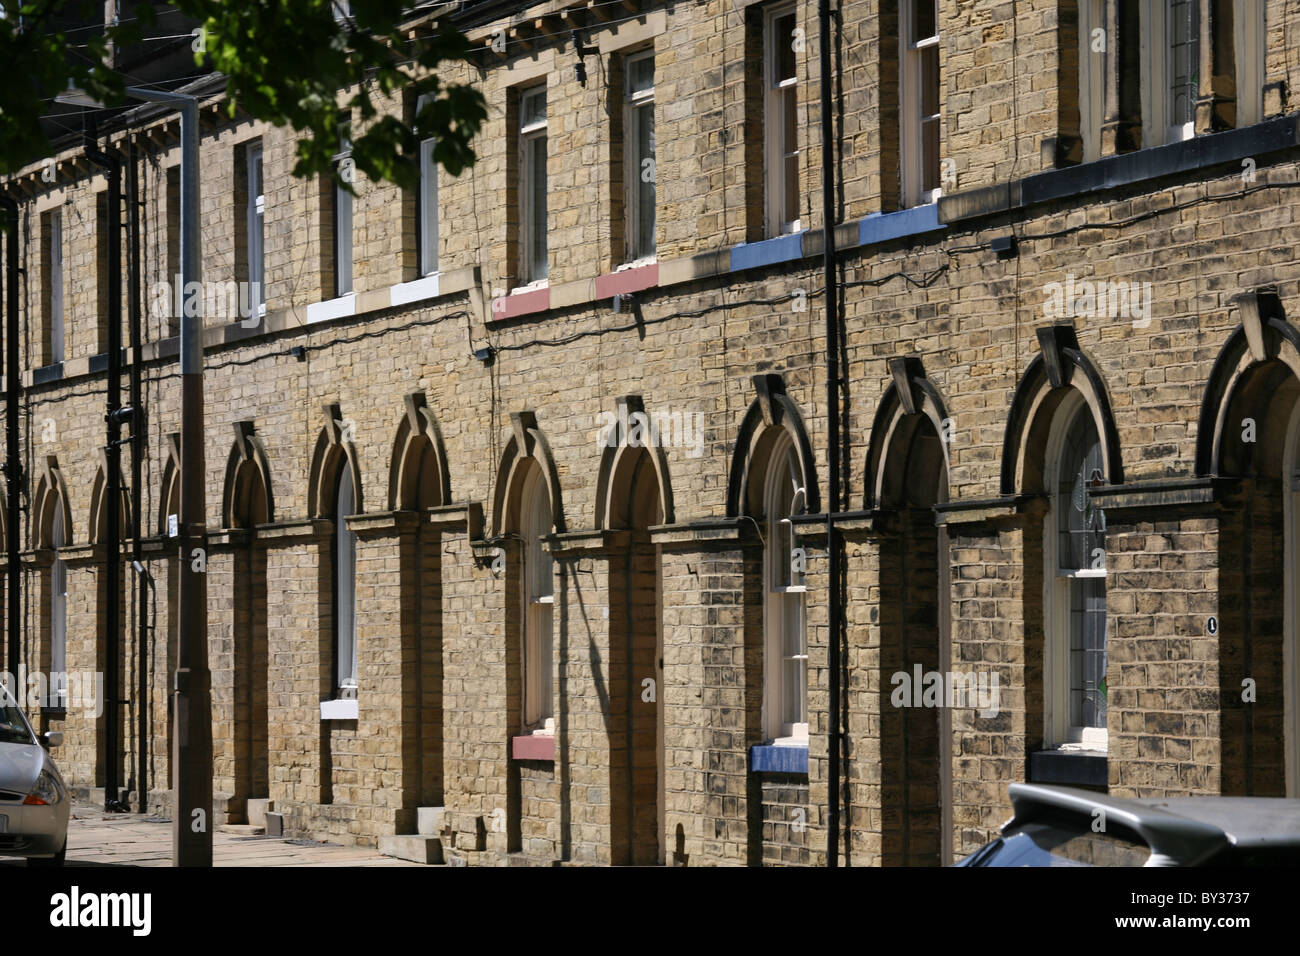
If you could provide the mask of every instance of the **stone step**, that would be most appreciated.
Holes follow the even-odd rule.
[[[418,807],[417,812],[417,834],[424,836],[435,836],[439,835],[443,825],[444,807]]]
[[[218,831],[238,836],[257,836],[265,834],[265,825],[239,824],[223,824],[218,827]]]
[[[246,811],[248,824],[265,828],[267,822],[266,817],[267,812],[275,809],[274,801],[268,798],[248,798],[246,802]]]
[[[378,848],[379,854],[422,864],[443,864],[443,858],[441,841],[435,837],[416,835],[379,836]]]

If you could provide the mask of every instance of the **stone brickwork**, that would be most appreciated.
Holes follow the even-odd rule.
[[[250,323],[208,316],[205,371],[208,621],[217,813],[239,821],[250,799],[272,799],[290,834],[367,845],[417,829],[419,808],[444,807],[438,833],[448,860],[472,864],[826,865],[831,787],[839,788],[842,861],[854,865],[936,865],[978,849],[1010,814],[1007,784],[1032,780],[1045,752],[1062,625],[1049,617],[1052,447],[1056,410],[1079,398],[1094,418],[1105,466],[1091,492],[1104,507],[1107,747],[1099,784],[1114,795],[1283,794],[1296,746],[1295,612],[1294,443],[1288,431],[1300,381],[1300,274],[1290,251],[1300,239],[1299,151],[1286,91],[1300,81],[1300,35],[1285,35],[1281,0],[1268,2],[1262,124],[1139,155],[1068,167],[1078,123],[1076,4],[940,1],[941,152],[957,175],[933,209],[901,209],[897,4],[851,0],[841,7],[837,205],[843,369],[843,501],[829,502],[816,6],[799,3],[798,190],[803,234],[763,245],[762,7],[751,3],[653,4],[587,22],[587,85],[578,83],[571,49],[520,25],[561,10],[561,4],[520,5],[519,23],[474,24],[482,60],[450,74],[477,82],[490,106],[473,169],[440,178],[437,287],[404,295],[393,287],[415,279],[412,196],[357,175],[353,297],[334,303],[328,184],[293,179],[290,132],[218,113],[220,91],[206,97],[202,146],[203,278],[240,281],[248,256],[240,166],[253,140],[263,145],[267,315]],[[68,513],[68,669],[102,670],[105,644],[102,508],[104,258],[97,223],[105,185],[67,145],[50,185],[35,165],[23,175],[24,467],[24,603],[26,660],[49,667],[52,508]],[[108,758],[155,812],[170,812],[169,672],[177,659],[179,554],[167,535],[181,407],[173,316],[147,311],[141,355],[148,427],[142,512],[149,583],[143,647],[125,573],[121,755],[104,755],[102,720],[44,710],[39,723],[68,733],[55,758],[76,787],[102,787]],[[766,450],[781,429],[793,437],[805,486],[807,772],[754,771],[752,749],[770,743],[765,694],[780,663],[768,660]],[[621,56],[654,47],[658,263],[618,272],[621,262]],[[525,726],[523,476],[540,468],[551,503],[553,737]],[[547,86],[549,282],[540,299],[508,294],[518,284],[517,97],[537,83]],[[164,117],[140,133],[145,291],[175,272],[177,125]],[[321,703],[336,704],[336,482],[345,467],[355,478],[356,594],[357,716],[322,717]],[[893,676],[921,669],[998,677],[998,709],[895,706]],[[606,449],[597,417],[622,403],[647,412],[699,416],[700,442]],[[1150,282],[1147,315],[1046,314],[1050,283]],[[47,363],[42,213],[62,209],[67,353],[60,368]],[[842,513],[843,598],[828,591],[826,510]],[[830,601],[844,607],[842,701],[830,701]],[[841,706],[841,779],[829,780],[831,705]],[[504,28],[506,55],[486,46]]]

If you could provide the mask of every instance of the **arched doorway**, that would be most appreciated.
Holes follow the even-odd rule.
[[[650,528],[664,523],[664,499],[655,462],[647,448],[620,446],[608,467],[607,514],[600,516],[606,528],[626,533],[619,547],[610,554],[610,582],[611,768],[614,778],[611,797],[612,861],[615,865],[661,865],[665,860],[663,693],[662,579],[659,549],[651,539]]]

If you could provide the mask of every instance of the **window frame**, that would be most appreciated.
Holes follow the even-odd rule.
[[[1141,33],[1141,52],[1145,81],[1142,85],[1142,122],[1144,147],[1165,145],[1195,138],[1195,103],[1200,91],[1193,91],[1193,109],[1191,121],[1180,124],[1171,123],[1170,116],[1172,101],[1170,95],[1172,59],[1171,55],[1172,43],[1171,23],[1168,13],[1168,5],[1176,0],[1143,0],[1140,11]],[[1194,42],[1197,47],[1198,67],[1199,72],[1199,23],[1200,9],[1197,0],[1186,0],[1197,13],[1197,28]],[[1152,42],[1155,37],[1161,37],[1161,43]]]
[[[438,168],[434,158],[437,138],[430,136],[421,139],[419,147],[419,179],[417,195],[418,208],[416,217],[418,260],[418,270],[420,279],[439,273],[438,245],[439,241]],[[431,94],[422,94],[416,101],[416,115],[417,121],[421,110],[436,98]]]
[[[48,706],[56,711],[66,709],[67,701],[67,565],[59,556],[59,550],[67,544],[62,499],[56,496],[51,523],[50,546],[53,553],[49,576],[50,589],[49,648],[50,678],[48,689]]]
[[[1256,124],[1264,120],[1263,88],[1266,81],[1265,61],[1267,52],[1266,0],[1239,0],[1234,6],[1234,62],[1236,66],[1236,101],[1237,115],[1236,124],[1238,128]]]
[[[554,519],[549,490],[540,466],[532,464],[521,488],[520,505],[521,550],[520,579],[521,622],[523,626],[521,654],[522,671],[520,712],[523,732],[533,734],[553,734],[555,717],[553,669],[554,629],[554,560],[544,546],[543,539],[551,533]]]
[[[777,22],[786,17],[794,17],[796,30],[798,26],[798,5],[784,2],[765,11],[763,52],[764,138],[764,220],[767,238],[772,238],[799,233],[802,229],[802,215],[797,215],[793,220],[786,220],[785,213],[788,202],[784,172],[785,161],[792,156],[799,162],[802,156],[798,141],[798,96],[799,82],[797,53],[795,59],[795,76],[786,78],[777,77],[781,59],[776,54],[781,39],[777,34]],[[792,90],[795,99],[794,149],[786,142],[783,109],[787,92]],[[800,212],[797,181],[793,200],[796,213]]]
[[[1061,466],[1068,439],[1079,416],[1092,416],[1092,408],[1077,390],[1072,389],[1055,410],[1047,443],[1044,475],[1049,504],[1044,525],[1044,746],[1048,749],[1083,749],[1093,752],[1108,752],[1108,728],[1074,726],[1071,721],[1070,661],[1071,635],[1071,588],[1073,580],[1102,579],[1104,585],[1108,572],[1103,560],[1102,570],[1061,568],[1059,523]],[[1093,428],[1100,446],[1102,432],[1093,421]],[[1109,622],[1107,609],[1105,644],[1109,643]]]
[[[796,538],[782,499],[786,480],[797,481],[799,488],[806,488],[796,446],[790,435],[782,430],[771,449],[764,479],[763,497],[766,532],[763,566],[764,615],[763,724],[765,737],[775,745],[807,746],[808,742],[808,664],[807,594],[806,577],[791,570],[787,584],[781,571],[790,559]],[[794,662],[802,676],[800,712],[803,721],[789,721],[786,707],[788,692],[787,666]],[[794,644],[797,653],[787,654],[788,610],[795,605],[801,633]],[[798,492],[793,490],[790,505],[797,498]]]
[[[62,363],[66,358],[65,287],[63,245],[62,208],[56,207],[47,211],[47,229],[46,240],[50,267],[46,280],[48,319],[48,366]]]
[[[626,55],[624,63],[623,129],[625,134],[624,152],[625,208],[626,215],[625,258],[629,264],[649,264],[657,258],[657,157],[653,143],[655,120],[655,50],[651,48]],[[637,119],[639,111],[649,109],[652,144],[648,153],[656,175],[648,184],[642,178],[641,162],[642,142]],[[643,248],[641,240],[642,222],[640,198],[648,185],[651,201],[652,224],[647,248]],[[646,60],[651,62],[651,83],[648,90],[633,90],[634,65]]]
[[[257,290],[257,316],[265,316],[267,309],[265,274],[265,186],[262,141],[258,139],[250,142],[245,149],[247,195],[246,216],[247,240],[248,280]]]
[[[933,47],[941,49],[942,38],[940,8],[936,1],[935,33],[929,37],[913,40],[911,33],[917,3],[936,0],[901,0],[899,7],[899,48],[900,164],[904,208],[935,204],[942,194],[940,149],[942,145],[942,98],[943,72],[941,62],[936,83],[937,112],[929,117],[922,116],[923,57],[920,52]],[[939,126],[940,141],[936,146],[936,188],[925,190],[923,125],[927,119],[934,119]]]
[[[334,498],[334,515],[335,525],[331,550],[334,669],[333,680],[335,699],[356,698],[358,685],[358,663],[356,621],[356,557],[357,535],[346,526],[346,517],[356,513],[355,487],[349,458],[345,455],[335,481]]]
[[[519,91],[517,133],[518,137],[519,167],[520,289],[544,285],[549,282],[549,252],[547,241],[549,206],[546,190],[543,189],[540,197],[534,197],[533,165],[540,161],[544,180],[548,177],[547,165],[549,152],[547,87],[543,83]],[[528,102],[538,98],[543,101],[542,119],[531,123],[525,122]],[[542,221],[537,221],[538,210],[535,206],[540,198]]]
[[[338,171],[343,162],[351,159],[350,123],[343,123],[341,137],[342,150],[334,157],[335,170],[333,180],[332,234],[334,257],[334,297],[338,298],[354,293],[354,241],[353,194],[345,188]]]

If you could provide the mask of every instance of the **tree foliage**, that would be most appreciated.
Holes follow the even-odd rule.
[[[350,7],[330,0],[178,0],[174,7],[203,24],[193,42],[196,64],[213,68],[226,76],[227,109],[279,126],[289,125],[298,135],[295,175],[305,177],[330,172],[345,144],[346,124],[355,117],[360,134],[350,138],[353,164],[371,179],[413,185],[420,139],[435,137],[434,160],[455,176],[476,160],[472,142],[487,115],[484,96],[469,83],[448,82],[437,74],[440,65],[467,62],[471,47],[466,37],[445,19],[430,25],[417,40],[408,40],[401,26],[411,5],[397,0],[352,0]],[[0,56],[32,81],[0,86],[0,162],[8,171],[49,153],[50,147],[38,124],[52,93],[68,85],[79,86],[110,106],[125,103],[125,81],[104,65],[108,43],[130,45],[158,18],[149,1],[101,34],[58,27],[70,11],[85,7],[88,24],[103,10],[102,4],[73,0],[0,0],[5,15],[0,23]],[[386,106],[384,100],[427,95],[425,106],[415,115]]]

